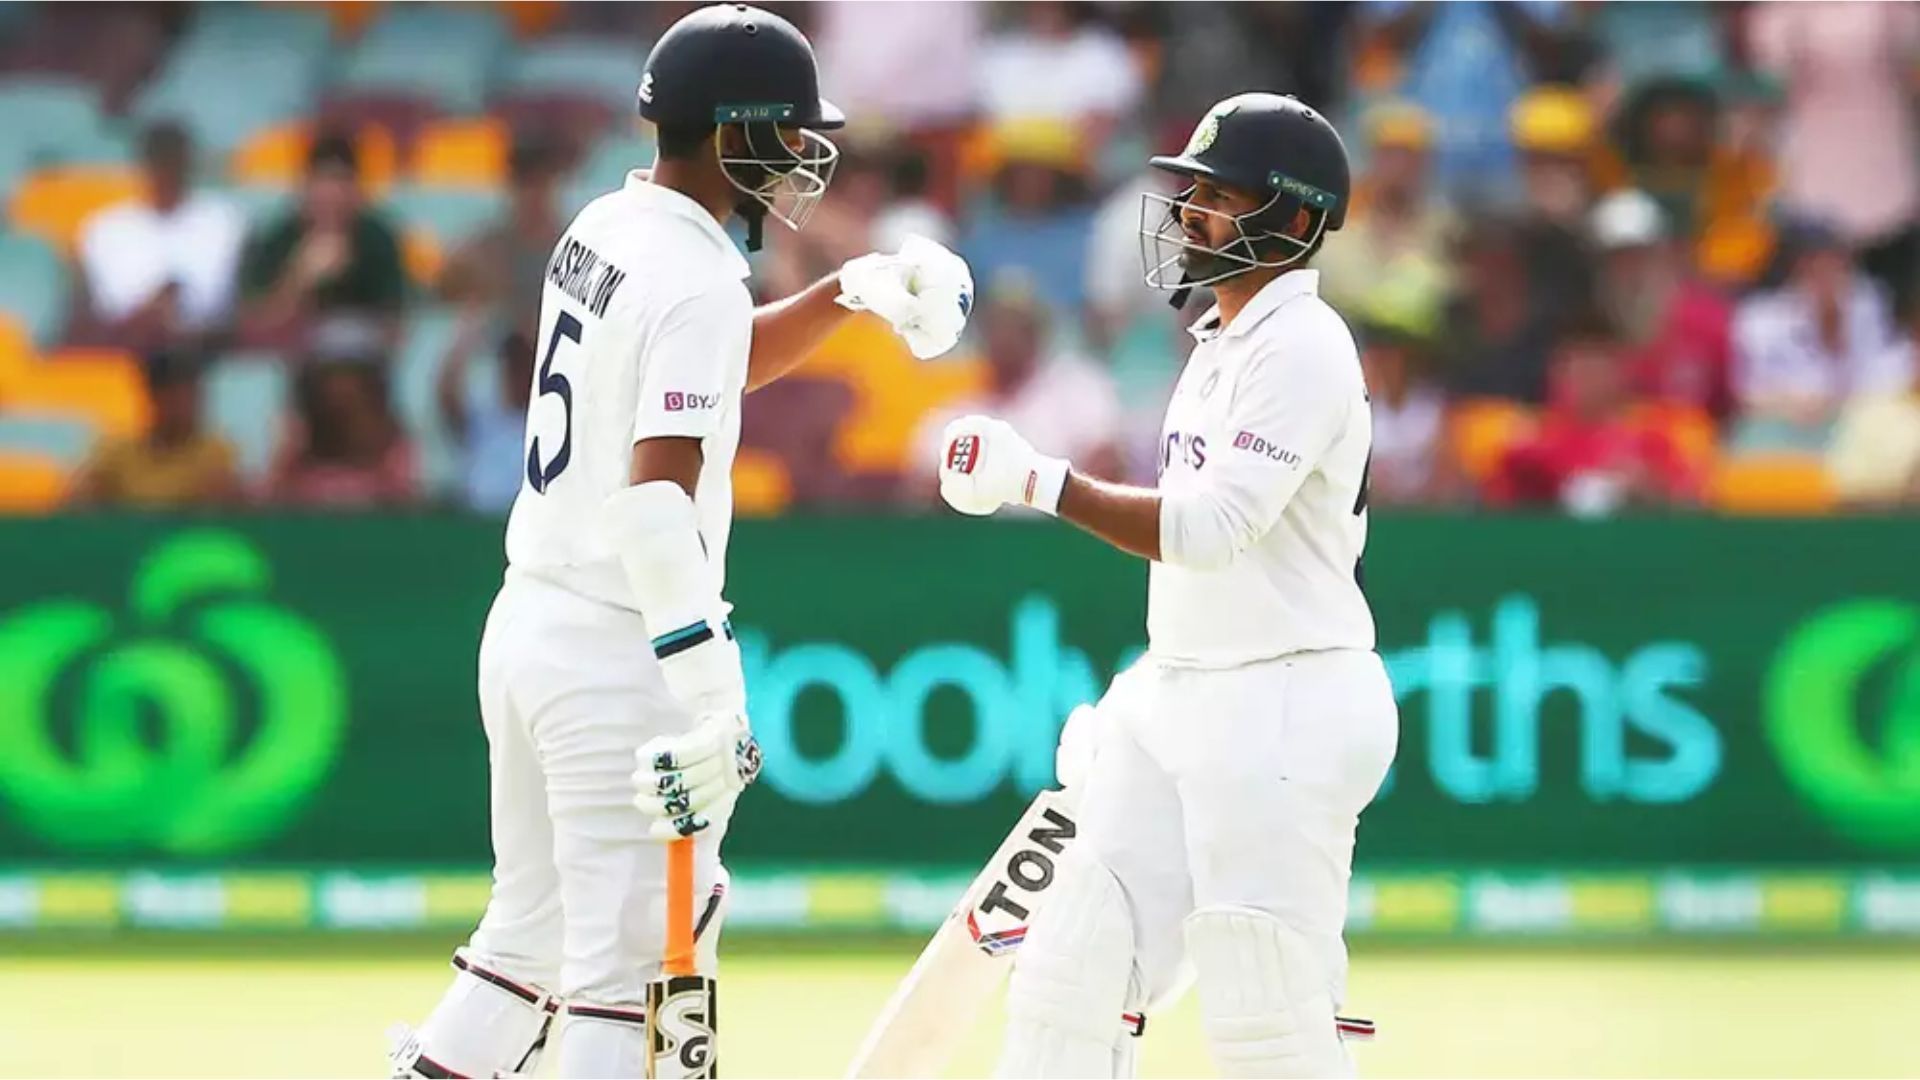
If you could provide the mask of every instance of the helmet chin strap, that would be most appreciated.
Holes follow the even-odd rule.
[[[1193,291],[1193,286],[1187,283],[1192,278],[1183,271],[1180,286],[1171,292],[1169,298],[1169,306],[1177,311],[1184,308]]]
[[[747,230],[745,241],[746,250],[751,253],[761,250],[763,239],[763,226],[767,211],[766,207],[755,198],[748,197],[740,199],[736,204],[735,210],[746,222]]]

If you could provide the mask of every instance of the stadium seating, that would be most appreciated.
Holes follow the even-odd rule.
[[[203,383],[203,417],[207,427],[233,445],[243,483],[251,487],[268,475],[281,428],[280,418],[286,408],[291,380],[287,368],[278,356],[264,353],[230,353],[211,364]]]
[[[506,183],[512,136],[506,125],[492,117],[474,120],[456,120],[431,124],[420,133],[412,149],[409,177],[414,184],[430,187],[497,189]]]
[[[65,349],[54,352],[38,362],[18,359],[0,363],[0,409],[11,415],[30,415],[82,422],[97,435],[120,438],[144,434],[151,420],[151,407],[138,357],[121,351],[105,349]]]
[[[1710,481],[1709,504],[1725,513],[1767,515],[1808,515],[1832,512],[1837,501],[1831,482],[1819,457],[1792,453],[1727,455],[1715,468]]]
[[[57,254],[44,240],[20,234],[0,234],[0,309],[20,323],[34,343],[44,346],[57,342],[67,326],[70,300],[70,287],[66,271]]]
[[[63,415],[7,412],[0,415],[0,454],[20,454],[41,457],[71,470],[84,461],[95,440],[94,428],[83,419]]]
[[[457,331],[457,314],[449,308],[435,307],[418,310],[409,318],[392,366],[391,387],[393,409],[414,440],[422,494],[440,497],[450,492],[460,480],[458,450],[440,423],[435,395],[436,378]]]
[[[250,185],[289,187],[297,185],[305,171],[306,161],[315,133],[315,126],[304,119],[270,126],[257,131],[233,152],[228,173],[234,182]],[[354,142],[362,185],[370,192],[382,192],[392,184],[399,170],[399,155],[394,134],[382,126],[369,125],[354,128]]]
[[[504,195],[497,189],[464,190],[405,185],[395,187],[382,202],[382,207],[403,230],[425,232],[444,250],[450,251],[494,222],[504,210]]]
[[[491,76],[507,45],[508,31],[496,12],[487,8],[437,4],[407,4],[386,8],[344,59],[332,92],[343,97],[396,95],[421,98],[448,113],[473,114],[484,108]]]
[[[44,514],[56,509],[64,502],[72,470],[61,461],[30,451],[0,450],[0,514]]]
[[[600,104],[613,114],[630,113],[635,107],[635,94],[645,62],[646,50],[626,41],[591,38],[555,38],[530,44],[515,54],[504,72],[500,87],[504,94],[554,99],[566,98]]]
[[[134,106],[134,116],[143,122],[164,117],[176,119],[187,126],[202,149],[224,155],[264,128],[309,113],[329,60],[330,34],[323,15],[290,7],[248,4],[201,5],[193,28],[171,54],[158,76],[144,88]]]
[[[139,196],[143,184],[137,171],[121,166],[65,166],[34,172],[15,189],[7,207],[11,228],[43,239],[63,255],[73,255],[86,221],[99,211]]]
[[[1450,451],[1463,473],[1477,482],[1486,479],[1499,464],[1507,449],[1532,432],[1535,421],[1532,411],[1522,404],[1500,399],[1465,399],[1455,403],[1449,412],[1447,438]]]

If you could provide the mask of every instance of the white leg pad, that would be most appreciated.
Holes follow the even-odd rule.
[[[646,1010],[643,1004],[606,1005],[571,1000],[567,1007],[558,1060],[558,1075],[571,1078],[636,1078],[650,1075],[650,1045]]]
[[[552,995],[532,984],[522,982],[468,956],[464,949],[455,954],[456,975],[449,988],[418,1032],[396,1028],[391,1058],[393,1077],[432,1077],[454,1075],[473,1077],[511,1076],[534,1072],[558,1004]]]
[[[997,1075],[1004,1077],[1111,1077],[1122,1064],[1117,1040],[1127,1038],[1120,1030],[1120,1015],[1128,1008],[1134,961],[1132,922],[1125,896],[1109,869],[1075,850],[1061,860],[1060,876],[1046,905],[1039,910],[1016,955],[1007,998],[1007,1029]]]
[[[1235,906],[1209,906],[1196,911],[1186,919],[1185,936],[1190,957],[1195,966],[1203,1027],[1220,1074],[1229,1077],[1304,1078],[1352,1076],[1353,1065],[1338,1035],[1330,983],[1308,939],[1267,912]]]

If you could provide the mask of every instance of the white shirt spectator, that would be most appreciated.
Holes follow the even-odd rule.
[[[988,39],[979,68],[979,97],[984,110],[994,120],[1041,117],[1077,120],[1092,115],[1118,116],[1137,104],[1143,91],[1140,75],[1124,42],[1115,35],[1090,26],[1060,39],[1016,32]]]
[[[1086,274],[1086,299],[1103,318],[1124,322],[1140,312],[1160,313],[1166,310],[1167,293],[1146,286],[1140,260],[1143,191],[1171,195],[1179,190],[1164,173],[1157,170],[1121,184],[1102,202],[1094,218],[1090,234]],[[1145,222],[1143,227],[1151,229],[1158,222]]]
[[[1428,386],[1413,386],[1397,406],[1387,402],[1383,395],[1375,394],[1371,402],[1372,436],[1372,457],[1369,483],[1372,496],[1382,503],[1418,502],[1430,496],[1442,447],[1446,409],[1444,396]]]
[[[1789,397],[1822,399],[1835,403],[1853,395],[1898,392],[1911,382],[1906,353],[1893,348],[1893,329],[1890,310],[1883,294],[1867,278],[1856,276],[1843,305],[1843,351],[1835,354],[1821,338],[1816,315],[1805,296],[1789,288],[1752,296],[1736,310],[1733,325],[1735,395],[1743,404]]]
[[[217,195],[192,194],[166,213],[139,199],[102,210],[86,223],[81,241],[80,259],[96,316],[115,322],[130,316],[170,282],[179,284],[180,318],[190,327],[201,328],[220,322],[231,309],[246,220],[237,208]]]
[[[981,29],[982,5],[964,0],[857,2],[838,0],[820,5],[819,31],[815,38],[825,96],[842,107],[857,124],[877,119],[909,131],[964,121],[974,110],[975,69]]]
[[[948,217],[933,203],[918,198],[889,203],[874,219],[870,232],[870,243],[875,251],[897,252],[908,236],[917,235],[944,245],[952,245],[954,229]]]

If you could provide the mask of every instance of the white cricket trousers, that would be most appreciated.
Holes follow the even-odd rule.
[[[1168,667],[1149,656],[1116,677],[1100,704],[1093,762],[1080,805],[1081,847],[1117,878],[1130,908],[1140,985],[1150,999],[1176,981],[1184,950],[1182,921],[1199,906],[1232,905],[1269,912],[1308,940],[1336,1007],[1344,998],[1347,957],[1342,935],[1358,816],[1379,790],[1398,746],[1398,711],[1383,663],[1372,651],[1338,650],[1298,654],[1224,670]]]
[[[647,838],[647,819],[632,805],[635,752],[648,738],[688,731],[695,720],[665,688],[642,616],[511,569],[488,617],[479,655],[479,694],[483,724],[489,741],[493,883],[488,907],[468,946],[469,958],[511,977],[556,991],[574,1005],[643,1006],[648,982],[660,976],[666,935],[666,845]],[[705,924],[697,950],[699,971],[713,975],[725,874],[718,856],[727,821],[719,820],[696,838],[693,914]]]

